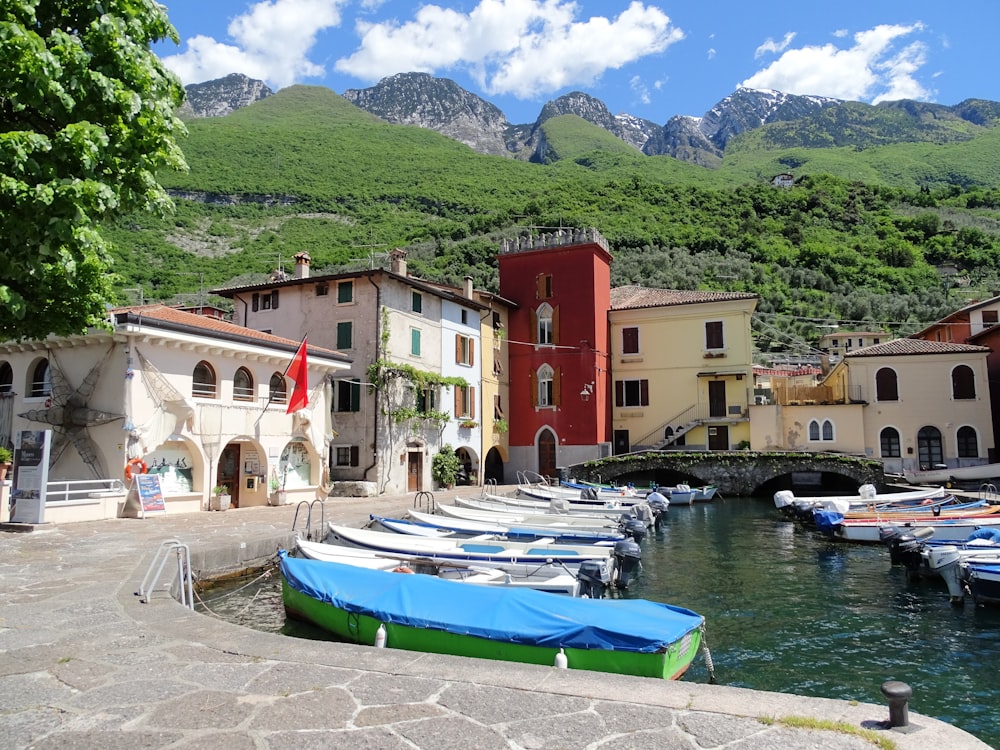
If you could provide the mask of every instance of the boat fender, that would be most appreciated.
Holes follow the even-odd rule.
[[[127,462],[124,471],[124,477],[127,482],[131,482],[134,474],[139,473],[144,474],[148,473],[148,468],[146,463],[140,458],[133,458]]]
[[[404,565],[394,568],[392,572],[396,573],[413,574],[415,571]]]
[[[554,664],[556,668],[564,669],[568,668],[568,660],[563,648],[560,648],[559,653],[556,654]]]
[[[376,632],[374,644],[376,648],[385,648],[386,646],[387,637],[386,630],[384,624],[380,624],[378,629]]]

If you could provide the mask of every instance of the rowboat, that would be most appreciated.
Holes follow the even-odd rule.
[[[557,513],[588,516],[594,518],[605,518],[611,514],[629,514],[632,502],[626,504],[614,500],[596,504],[592,503],[582,503],[564,498],[539,499],[525,496],[511,497],[485,493],[480,497],[467,498],[456,496],[453,503],[463,507],[500,511],[544,513]]]
[[[590,530],[544,525],[534,525],[510,523],[506,524],[456,518],[410,510],[407,515],[417,523],[425,527],[438,528],[456,535],[494,534],[511,540],[528,541],[540,538],[553,538],[557,544],[578,544],[613,543],[627,537],[624,528]],[[632,526],[628,535],[640,542],[645,535],[645,525],[638,521],[638,528]]]
[[[507,588],[527,588],[571,596],[580,596],[582,591],[593,598],[602,598],[611,579],[606,567],[596,575],[604,584],[598,592],[590,585],[581,586],[581,580],[589,584],[590,578],[573,573],[566,567],[553,564],[546,566],[489,567],[452,563],[440,564],[417,557],[397,557],[382,555],[369,550],[296,539],[296,551],[299,557],[375,570],[433,575],[440,578],[475,585],[486,585]],[[588,571],[587,576],[593,576],[595,571]]]
[[[460,505],[437,505],[436,514],[456,519],[472,520],[503,525],[508,524],[517,524],[552,527],[558,529],[603,530],[619,529],[623,518],[630,517],[619,511],[613,511],[606,514],[574,514],[537,512],[532,509],[517,509],[504,506],[494,509],[467,507]]]
[[[878,493],[873,484],[860,485],[857,495],[813,496],[796,497],[790,490],[781,490],[775,493],[773,497],[776,508],[785,515],[807,516],[815,509],[830,510],[842,513],[891,505],[898,506],[919,505],[927,501],[946,498],[948,494],[944,487],[925,487],[920,489],[895,493]]]
[[[813,516],[817,529],[834,540],[868,543],[884,542],[886,534],[893,528],[902,533],[920,528],[929,528],[933,530],[933,537],[938,540],[961,541],[968,538],[974,532],[981,528],[1000,529],[1000,506],[991,506],[989,513],[966,513],[951,516],[942,511],[940,516],[922,517],[903,514],[871,519],[847,518],[835,511],[821,510],[814,511]]]
[[[905,479],[911,484],[947,484],[953,482],[980,482],[1000,477],[1000,463],[961,467],[948,467],[937,469],[904,472]]]
[[[284,549],[279,552],[283,602],[287,616],[306,620],[350,642],[418,651],[551,666],[563,658],[569,668],[678,680],[692,663],[702,642],[704,617],[681,607],[639,599],[596,599],[561,597],[533,590],[467,586],[429,576],[406,575],[292,557]]]

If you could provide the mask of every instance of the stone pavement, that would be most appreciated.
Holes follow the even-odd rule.
[[[989,748],[985,743],[943,722],[910,712],[908,728],[887,729],[888,706],[757,691],[681,681],[676,682],[304,640],[249,630],[184,608],[159,585],[144,604],[135,593],[162,543],[173,538],[191,546],[193,570],[205,573],[260,564],[290,540],[294,506],[69,524],[22,533],[0,533],[0,748],[136,750],[143,748],[266,750],[342,747],[363,750],[612,750],[736,748],[743,750],[871,750],[873,743],[847,732],[790,726],[786,719],[820,720],[871,730],[900,750]],[[370,512],[391,515],[412,506],[411,496],[370,499],[331,498],[325,505],[326,520],[361,526]]]

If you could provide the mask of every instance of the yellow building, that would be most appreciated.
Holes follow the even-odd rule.
[[[614,449],[615,454],[651,448],[683,447],[689,450],[728,450],[747,445],[750,439],[749,406],[753,397],[751,322],[757,299],[755,294],[734,292],[667,290],[629,286],[612,289],[609,317],[613,389],[611,403]]]

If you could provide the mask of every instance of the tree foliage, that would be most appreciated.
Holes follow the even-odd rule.
[[[76,333],[103,321],[112,285],[107,273],[110,254],[102,223],[135,210],[163,210],[170,202],[155,178],[159,169],[185,169],[184,157],[174,141],[185,129],[173,113],[183,100],[183,87],[150,50],[152,42],[178,38],[161,5],[151,0],[4,0],[0,21],[0,68],[5,72],[0,94],[0,219],[5,259],[0,269],[0,338],[19,339]]]

